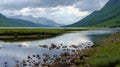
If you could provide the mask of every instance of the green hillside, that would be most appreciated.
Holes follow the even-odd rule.
[[[42,26],[44,25],[36,24],[34,23],[29,21],[18,19],[8,18],[1,14],[0,15],[0,27],[37,27]]]
[[[100,11],[96,11],[91,14],[83,19],[71,25],[67,25],[70,27],[92,27],[90,26],[99,27],[120,27],[120,0],[109,0],[109,1]]]

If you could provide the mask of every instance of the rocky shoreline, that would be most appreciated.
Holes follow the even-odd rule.
[[[85,56],[80,56],[80,52],[86,50],[86,49],[90,49],[91,47],[90,43],[91,45],[91,43],[88,42],[84,43],[88,46],[84,47],[84,49],[80,50],[82,49],[78,49],[83,47],[81,45],[75,46],[77,45],[65,46],[63,44],[57,45],[56,46],[53,42],[50,46],[46,45],[40,45],[37,47],[43,47],[41,48],[47,49],[51,51],[56,49],[57,50],[62,50],[62,52],[60,54],[56,55],[54,55],[50,56],[49,54],[45,53],[41,55],[39,54],[30,55],[26,56],[26,59],[22,60],[21,61],[17,60],[16,61],[15,67],[77,67],[75,63],[76,61],[85,59],[89,59],[89,57],[84,55]],[[7,66],[8,66],[9,63],[8,62],[4,62],[4,65]],[[20,45],[18,45],[19,48],[20,46],[20,48],[24,46]]]

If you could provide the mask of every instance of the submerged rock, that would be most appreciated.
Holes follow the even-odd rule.
[[[53,48],[54,50],[57,46],[53,43],[51,45],[52,50]]]
[[[43,48],[48,48],[48,45],[38,45]]]

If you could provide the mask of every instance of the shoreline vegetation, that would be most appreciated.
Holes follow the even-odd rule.
[[[118,33],[115,33],[111,35],[106,38],[101,40],[102,41],[95,42],[95,45],[92,46],[83,50],[78,50],[77,53],[77,57],[75,54],[71,56],[73,57],[69,58],[73,61],[72,62],[68,62],[64,63],[66,62],[60,62],[54,63],[49,67],[120,67],[120,48],[119,50],[120,46],[120,32],[116,32]],[[70,65],[72,66],[69,66]]]
[[[120,48],[119,50],[120,46],[120,32],[116,32],[118,33],[115,33],[100,41],[95,43],[95,45],[94,45],[90,48],[88,49],[83,51],[79,51],[80,53],[80,57],[84,57],[81,59],[76,60],[75,65],[76,63],[77,67],[120,67]]]
[[[52,29],[38,28],[32,28],[34,29],[30,28],[15,28],[17,29],[13,28],[0,28],[0,40],[5,41],[11,41],[9,42],[14,41],[27,41],[36,40],[50,38],[61,35],[67,33],[71,31],[76,31],[89,30],[87,28],[83,29],[73,29],[75,28],[71,29],[67,28],[68,29]]]
[[[69,33],[73,31],[77,31],[90,30],[95,30],[106,29],[110,29],[108,28],[93,28],[95,27],[89,28],[90,27],[86,28],[78,28],[80,27],[76,28],[78,27],[74,28],[75,27],[69,28],[70,27],[62,28],[32,28],[26,27],[28,28],[24,27],[26,28],[22,27],[24,28],[19,27],[21,28],[17,27],[9,28],[10,27],[6,28],[2,27],[0,29],[0,41],[13,42],[27,41],[38,40],[50,38],[62,35],[66,33]]]
[[[0,29],[0,40],[7,41],[27,41],[28,40],[29,41],[30,40],[43,39],[52,37],[60,35],[64,33],[65,33],[65,31],[61,29],[57,30],[59,29]]]

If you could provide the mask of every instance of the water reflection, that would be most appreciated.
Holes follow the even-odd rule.
[[[43,55],[47,54],[51,57],[56,56],[54,55],[58,55],[58,56],[62,53],[67,51],[67,50],[71,53],[69,54],[75,53],[76,50],[81,50],[86,48],[86,46],[90,46],[93,45],[93,38],[92,40],[93,35],[97,35],[96,36],[97,39],[97,36],[101,36],[101,38],[98,39],[100,39],[103,37],[102,36],[110,34],[116,32],[116,30],[88,30],[86,31],[78,31],[71,33],[66,34],[64,35],[49,39],[35,41],[19,42],[0,42],[0,67],[4,67],[5,63],[4,65],[5,62],[9,63],[7,65],[10,67],[15,67],[13,66],[17,63],[15,62],[18,61],[23,62],[24,59],[26,59],[26,57],[36,55],[36,54],[40,55],[41,60],[40,58],[41,63],[44,61],[41,61],[45,59],[43,59],[44,57]],[[50,50],[49,48],[51,47],[51,44],[55,44],[56,46],[56,48],[54,49]],[[47,47],[48,48],[40,47],[42,45],[46,45]],[[38,59],[34,59],[37,61],[38,61]],[[58,46],[60,48],[58,49],[57,49]],[[48,62],[50,62],[49,60]],[[64,47],[66,48],[63,48]]]

